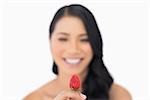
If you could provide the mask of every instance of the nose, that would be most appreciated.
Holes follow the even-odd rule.
[[[76,41],[72,41],[70,42],[68,48],[69,46],[68,51],[68,53],[71,54],[78,54],[80,51],[80,46],[78,42]]]

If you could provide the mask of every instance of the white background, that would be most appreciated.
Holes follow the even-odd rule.
[[[129,90],[134,100],[148,100],[148,4],[142,0],[124,0],[111,1],[107,0],[99,1],[81,1],[70,0],[59,1],[37,0],[7,0],[1,4],[1,10],[2,14],[1,18],[2,34],[1,42],[2,47],[1,52],[2,50],[1,71],[0,69],[1,77],[1,85],[0,89],[2,93],[0,97],[3,98],[0,100],[19,100],[32,91],[38,88],[55,77],[51,70],[52,63],[52,59],[49,47],[48,35],[48,31],[49,25],[56,11],[61,7],[68,4],[77,3],[82,4],[85,6],[94,14],[102,35],[104,48],[103,47],[104,55],[104,62],[110,72],[114,78],[115,82],[123,86]]]

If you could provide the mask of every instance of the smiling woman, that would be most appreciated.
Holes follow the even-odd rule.
[[[88,40],[88,38],[87,33],[81,20],[77,17],[70,16],[66,16],[64,17],[63,17],[56,23],[55,28],[52,34],[53,34],[51,38],[50,36],[51,48],[55,63],[58,65],[59,72],[58,73],[63,75],[67,74],[71,75],[72,74],[81,74],[85,73],[84,71],[88,72],[87,71],[87,67],[93,56],[93,54],[92,49]],[[57,48],[59,49],[56,49]]]
[[[100,32],[95,20],[94,16],[92,14],[88,9],[81,5],[77,5],[73,5],[65,6],[59,9],[56,13],[51,23],[49,30],[49,36],[50,46],[54,62],[53,67],[53,72],[57,75],[56,79],[53,80],[49,82],[48,83],[37,90],[33,92],[24,98],[24,100],[86,100],[84,99],[91,100],[131,100],[131,97],[129,93],[125,89],[120,86],[115,84],[112,77],[105,66],[103,62],[102,40]],[[81,93],[77,92],[71,91],[68,84],[70,79],[73,74],[77,74],[80,77],[81,81]]]

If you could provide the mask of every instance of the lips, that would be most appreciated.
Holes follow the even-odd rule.
[[[82,63],[80,62],[84,59],[82,58],[65,58],[64,61],[68,64],[77,64]]]

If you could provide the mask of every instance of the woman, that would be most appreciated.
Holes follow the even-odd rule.
[[[65,6],[59,9],[56,13],[51,23],[49,30],[49,36],[50,46],[52,53],[54,61],[53,68],[53,72],[57,75],[56,79],[53,80],[49,82],[45,85],[30,94],[23,99],[25,100],[86,100],[131,100],[131,97],[128,91],[122,87],[118,85],[113,82],[113,78],[107,70],[103,62],[102,40],[99,29],[96,22],[94,17],[90,11],[88,9],[81,5],[77,5],[73,5]],[[81,80],[82,86],[81,84],[81,89],[80,93],[78,92],[71,91],[68,85],[70,79],[73,74],[78,74]]]

